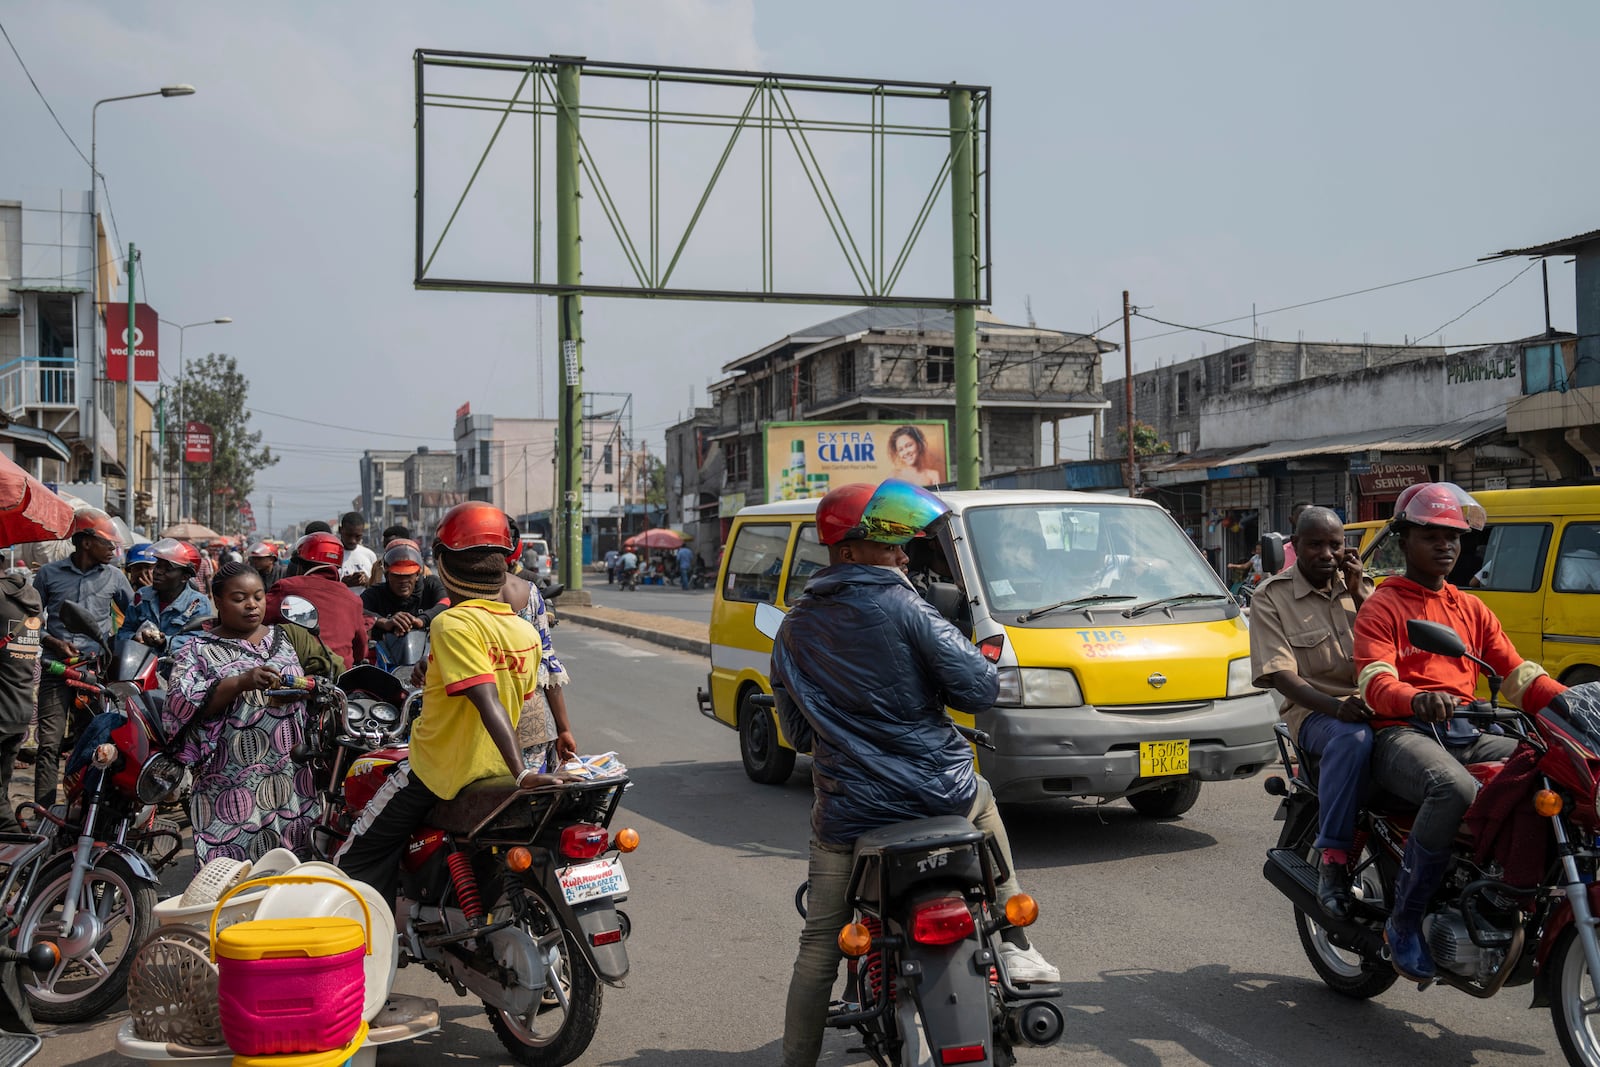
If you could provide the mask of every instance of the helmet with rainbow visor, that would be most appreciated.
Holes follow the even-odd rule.
[[[852,483],[830,491],[819,503],[817,511],[818,537],[822,544],[829,546],[852,540],[863,540],[892,545],[903,545],[922,535],[928,526],[949,512],[949,506],[924,489],[897,479],[888,479],[876,486],[866,483]]]

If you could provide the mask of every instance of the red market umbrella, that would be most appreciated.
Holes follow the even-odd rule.
[[[21,543],[62,539],[73,523],[74,513],[72,506],[7,457],[0,455],[0,545],[8,546]]]
[[[625,541],[625,548],[677,549],[685,543],[686,538],[677,532],[663,528],[653,528],[632,536]]]

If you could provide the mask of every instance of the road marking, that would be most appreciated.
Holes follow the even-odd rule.
[[[590,647],[607,653],[611,655],[632,659],[637,658],[656,658],[659,653],[619,642],[606,640],[590,641]]]
[[[608,727],[600,727],[600,732],[623,744],[630,744],[634,742],[632,738],[618,731]]]
[[[1173,1025],[1193,1034],[1251,1067],[1279,1067],[1279,1062],[1239,1037],[1212,1025],[1191,1014],[1174,1008],[1169,1004],[1154,997],[1136,993],[1131,999],[1142,1008],[1161,1017]]]

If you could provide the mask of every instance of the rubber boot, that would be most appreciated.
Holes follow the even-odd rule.
[[[1408,842],[1395,883],[1395,897],[1390,917],[1385,926],[1384,934],[1394,968],[1400,976],[1420,983],[1435,979],[1437,971],[1423,936],[1421,921],[1429,901],[1439,886],[1452,855],[1448,848],[1432,850],[1421,847],[1413,838]]]
[[[1317,895],[1319,904],[1324,913],[1337,921],[1349,918],[1353,902],[1349,864],[1331,862],[1324,858],[1319,861],[1319,874]]]

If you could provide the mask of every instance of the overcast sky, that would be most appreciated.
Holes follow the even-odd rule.
[[[121,238],[141,247],[151,304],[180,323],[232,315],[233,325],[195,330],[186,354],[228,351],[251,379],[256,424],[285,459],[259,477],[255,513],[280,525],[343,511],[357,491],[357,458],[364,447],[448,446],[457,405],[508,417],[538,413],[534,297],[414,291],[412,52],[416,47],[991,85],[994,90],[994,313],[1021,322],[1027,296],[1039,325],[1086,332],[1120,314],[1120,290],[1164,320],[1205,323],[1470,264],[1487,253],[1597,228],[1591,62],[1600,38],[1600,6],[1588,2],[1284,3],[758,3],[723,0],[208,4],[0,0],[0,19],[62,121],[86,152],[93,101],[186,80],[198,95],[104,106],[98,148]],[[653,448],[727,361],[836,312],[823,308],[588,299],[585,310],[586,386],[633,394],[634,432]],[[1259,319],[1271,339],[1395,341],[1434,331],[1507,283],[1527,262],[1509,261]],[[0,52],[0,199],[87,188],[87,172],[6,50]],[[518,219],[531,191],[510,165],[485,170],[453,266],[504,274],[507,254],[527,254]],[[685,269],[741,287],[759,285],[753,221],[731,179],[685,259]],[[1516,338],[1543,329],[1537,268],[1443,330],[1450,345]],[[825,223],[790,180],[778,195],[795,205],[780,239],[779,270],[847,284]],[[664,220],[683,220],[714,158],[690,137],[664,146]],[[1227,342],[1191,333],[1138,341],[1165,329],[1135,323],[1135,366],[1189,357]],[[645,171],[620,141],[601,163],[613,192],[642,229]],[[583,218],[590,281],[620,261],[593,196]],[[910,160],[889,175],[890,220],[910,214],[926,192],[927,171]],[[457,143],[440,122],[441,173],[463,178],[484,142],[464,118]],[[1571,267],[1550,267],[1555,325],[1572,328]],[[555,416],[555,314],[545,299],[545,414]],[[948,287],[945,252],[933,242],[909,277]],[[865,150],[841,185],[863,185]],[[1068,455],[1086,455],[1086,436],[1067,438]]]

